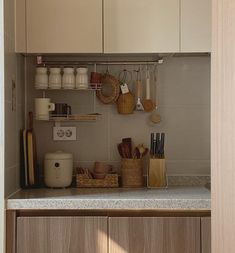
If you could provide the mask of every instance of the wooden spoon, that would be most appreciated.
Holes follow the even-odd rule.
[[[149,112],[153,111],[155,106],[153,102],[150,98],[150,74],[148,69],[147,71],[146,86],[146,98],[143,102],[143,106],[145,111],[148,112]]]

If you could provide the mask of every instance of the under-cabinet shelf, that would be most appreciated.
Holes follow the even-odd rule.
[[[47,91],[72,91],[70,90],[77,91],[97,91],[102,89],[102,84],[100,83],[89,83],[88,86],[88,88],[62,88],[64,87],[58,88],[45,88],[35,87],[36,90]]]
[[[90,114],[77,114],[65,116],[58,115],[52,116],[50,116],[49,120],[39,120],[39,121],[62,122],[93,122],[97,121],[101,114],[97,113],[94,113]]]

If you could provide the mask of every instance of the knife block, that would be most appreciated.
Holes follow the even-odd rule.
[[[168,184],[167,180],[167,176],[166,171],[167,173],[166,166],[166,162],[165,158],[160,159],[158,158],[150,158],[149,162],[148,173],[148,183],[147,181],[148,188],[167,188]]]

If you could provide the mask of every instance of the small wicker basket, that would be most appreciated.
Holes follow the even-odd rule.
[[[125,187],[143,187],[143,172],[142,159],[122,159],[121,166],[122,182],[122,186]]]
[[[104,179],[92,179],[86,174],[77,174],[76,177],[76,186],[79,188],[112,188],[119,187],[118,180],[118,174],[107,174]]]
[[[117,102],[117,109],[119,114],[132,114],[134,110],[135,106],[134,96],[129,92],[130,93],[122,94],[120,95]]]

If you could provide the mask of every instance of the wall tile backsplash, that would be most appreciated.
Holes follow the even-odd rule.
[[[117,144],[124,137],[131,137],[136,144],[141,143],[149,145],[150,132],[159,132],[164,131],[166,134],[166,146],[167,166],[170,175],[208,175],[210,172],[210,57],[166,57],[163,64],[158,67],[159,99],[159,112],[163,118],[161,124],[153,125],[149,120],[149,114],[141,112],[136,112],[132,115],[118,115],[115,105],[104,105],[96,100],[96,112],[101,113],[102,117],[96,123],[67,123],[63,125],[77,126],[77,141],[69,142],[55,142],[52,138],[52,131],[53,123],[35,121],[35,129],[37,141],[38,156],[42,165],[44,153],[51,151],[62,150],[73,153],[74,157],[75,165],[88,166],[92,166],[92,163],[97,160],[109,162],[118,168],[120,160],[117,150]],[[47,91],[46,96],[51,98],[53,102],[64,102],[71,105],[73,112],[77,113],[82,112],[91,112],[93,105],[93,97],[92,92],[84,91]],[[28,109],[33,111],[34,97],[42,97],[42,92],[34,90],[35,62],[35,58],[28,57],[27,61],[28,77],[27,75],[28,97]],[[109,68],[110,73],[116,76],[124,68],[115,66]],[[128,70],[133,70],[137,67],[130,66]],[[98,68],[98,71],[105,71],[105,68]],[[155,95],[153,91],[151,95],[154,99]]]

